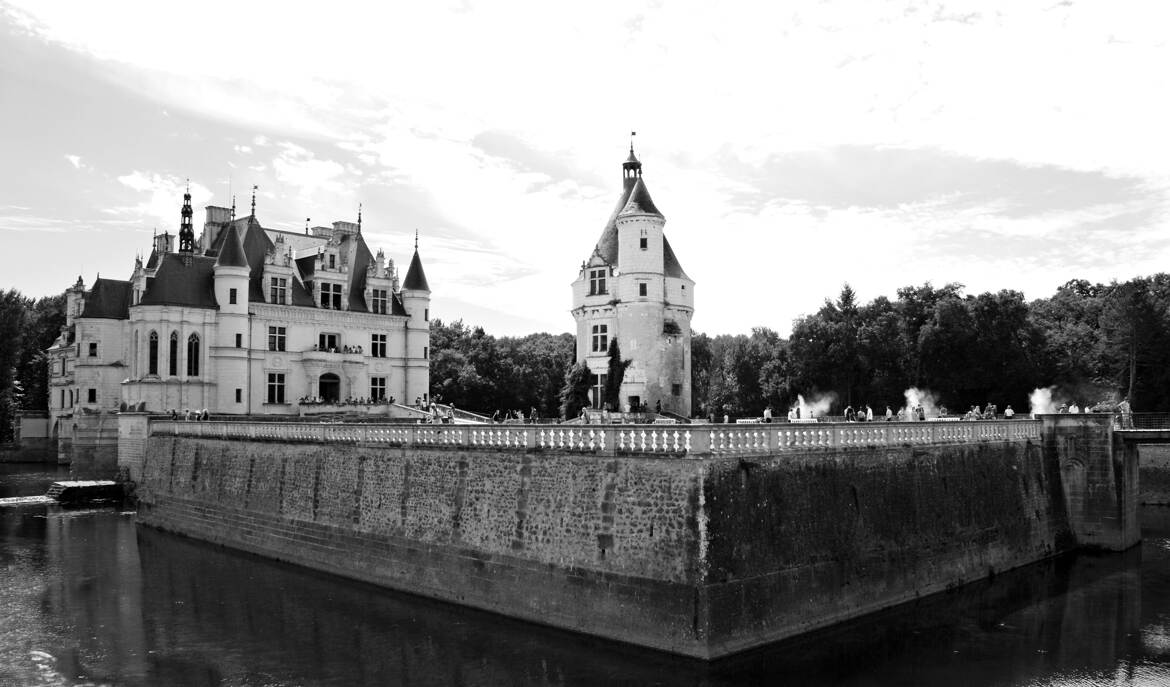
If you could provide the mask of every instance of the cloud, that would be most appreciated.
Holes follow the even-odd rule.
[[[287,141],[279,144],[281,151],[271,162],[277,181],[296,187],[296,193],[303,198],[313,197],[323,193],[338,194],[343,192],[345,188],[341,178],[345,171],[344,166],[336,161],[319,159],[310,151],[299,145]]]
[[[187,188],[187,180],[175,176],[135,170],[128,174],[116,177],[120,183],[146,198],[135,204],[110,207],[102,211],[107,214],[116,216],[126,223],[147,226],[176,227],[179,223],[184,194]],[[193,205],[197,207],[206,204],[212,197],[211,190],[197,183],[191,183],[190,188]]]
[[[77,155],[72,155],[68,154],[64,156],[67,161],[76,169],[81,169],[82,167],[81,157]]]

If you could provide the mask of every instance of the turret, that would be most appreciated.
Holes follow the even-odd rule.
[[[76,282],[66,290],[66,326],[72,326],[83,310],[84,306],[85,286],[82,277],[79,275]]]
[[[248,300],[250,268],[236,225],[231,223],[228,229],[214,267],[215,297],[221,313],[247,314]]]
[[[184,203],[181,212],[181,222],[179,234],[179,252],[185,256],[189,256],[193,253],[194,249],[195,238],[193,226],[193,210],[191,204],[191,197],[189,183],[183,197]]]
[[[410,402],[417,397],[426,397],[429,387],[429,307],[431,290],[427,281],[418,250],[418,239],[416,231],[415,249],[400,292],[403,304],[409,316],[406,329],[406,357],[408,361],[407,379],[403,393],[403,401]]]

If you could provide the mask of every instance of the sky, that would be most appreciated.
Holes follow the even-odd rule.
[[[695,288],[694,329],[711,335],[745,333],[760,325],[787,335],[795,318],[814,312],[848,282],[864,302],[911,284],[960,282],[971,294],[1010,288],[1039,299],[1074,277],[1104,282],[1165,271],[1170,263],[1169,4],[1144,2],[671,2],[467,2],[301,4],[272,2],[75,2],[0,0],[0,256],[0,285],[36,297],[60,292],[80,276],[126,279],[156,230],[177,233],[183,190],[189,178],[199,227],[204,204],[228,205],[232,194],[244,215],[256,185],[256,215],[265,227],[292,230],[356,218],[360,203],[366,240],[406,270],[416,233],[432,294],[432,317],[478,325],[495,335],[573,331],[570,285],[595,245],[621,191],[621,166],[633,137],[648,188],[667,221],[666,234]]]

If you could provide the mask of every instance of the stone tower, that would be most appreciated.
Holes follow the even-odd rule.
[[[694,282],[685,274],[664,234],[665,219],[652,200],[642,176],[642,165],[631,146],[629,156],[623,165],[623,192],[591,255],[581,266],[579,276],[573,283],[573,315],[577,324],[577,361],[586,360],[594,377],[592,396],[594,408],[601,408],[610,339],[617,339],[622,358],[632,361],[625,374],[620,393],[621,408],[655,410],[659,403],[662,410],[689,417],[691,410],[691,319],[694,308]]]
[[[406,340],[406,351],[405,355],[407,367],[402,403],[413,403],[416,398],[425,401],[429,400],[429,367],[430,363],[429,338],[429,308],[431,292],[422,264],[418,249],[418,238],[416,233],[415,249],[400,292],[403,304],[409,318],[406,324],[405,336]]]

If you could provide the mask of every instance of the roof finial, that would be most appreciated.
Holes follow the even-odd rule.
[[[236,214],[236,199],[235,195],[232,195],[231,200],[231,207],[230,220],[234,221]]]
[[[305,235],[309,235],[309,227],[311,220],[312,219],[307,217],[305,221]]]
[[[258,185],[253,185],[251,203],[251,216],[253,217],[255,216],[256,202],[256,192],[258,188]]]
[[[361,234],[362,218],[362,205],[363,204],[359,203],[358,213],[357,217],[357,221],[358,233]]]
[[[416,253],[418,249],[419,236],[419,232],[417,228],[416,230],[414,246]]]
[[[630,152],[632,156],[634,152],[633,140],[636,135],[636,131],[631,131],[630,148]]]

